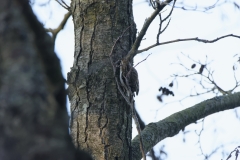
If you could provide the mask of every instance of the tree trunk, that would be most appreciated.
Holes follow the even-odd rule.
[[[114,74],[109,55],[112,53],[113,62],[120,60],[127,54],[134,40],[135,34],[135,26],[133,21],[132,4],[132,0],[105,0],[101,1],[79,0],[72,0],[71,7],[74,25],[75,35],[75,44],[74,63],[68,76],[68,81],[69,87],[68,89],[71,106],[71,136],[76,147],[86,151],[92,155],[94,159],[101,160],[125,159],[127,160],[131,159],[131,147],[132,121],[131,110],[118,90]],[[126,30],[125,34],[122,36],[112,51],[112,48],[120,35]]]

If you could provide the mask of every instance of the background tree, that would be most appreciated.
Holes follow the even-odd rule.
[[[123,88],[116,83],[120,83],[119,68],[119,61],[123,59],[127,62],[132,63],[132,59],[136,54],[141,52],[138,48],[144,35],[152,21],[165,6],[169,2],[158,4],[156,3],[152,4],[155,10],[151,17],[147,19],[143,28],[138,35],[135,42],[135,30],[132,16],[131,1],[125,1],[112,1],[108,3],[92,2],[84,1],[78,2],[72,1],[71,8],[65,7],[72,12],[75,29],[75,59],[74,64],[68,76],[69,90],[72,111],[71,134],[76,147],[88,151],[96,159],[134,159],[140,159],[141,155],[138,137],[134,138],[131,145],[131,110],[124,98],[125,94],[120,92]],[[157,123],[152,123],[147,126],[142,133],[144,148],[145,153],[151,149],[155,144],[166,137],[172,136],[176,134],[187,125],[196,121],[210,114],[239,106],[239,101],[238,94],[232,94],[227,96],[219,97],[201,103],[189,109],[175,114]],[[43,61],[43,69],[50,78],[37,86],[48,86],[49,80],[54,86],[60,83],[60,87],[50,87],[44,94],[50,94],[50,101],[47,106],[53,106],[50,102],[54,103],[64,99],[63,80],[61,76],[57,77],[48,70],[56,68],[51,65],[56,63],[49,63],[49,58],[45,59],[40,56],[34,59],[37,61]],[[66,127],[68,121],[62,117],[67,114],[63,106],[62,113],[57,115],[61,117],[49,116],[51,120],[46,118],[46,114],[36,113],[37,107],[30,111],[25,115],[17,113],[17,119],[23,120],[30,115],[34,113],[47,121],[41,121],[42,124],[49,125],[53,134],[49,134],[53,137],[58,137],[59,132],[54,131],[54,125],[56,129],[62,128],[64,135],[69,138]],[[62,148],[54,149],[60,145],[49,145],[55,150],[50,154],[37,149],[35,154],[40,157],[44,155],[45,160],[48,156],[64,158],[64,156],[73,159],[76,155],[74,150],[68,138],[59,138],[58,141],[63,141]],[[10,83],[9,79],[4,77],[1,84],[2,95],[9,93],[16,95],[23,95],[15,90],[7,92],[2,86],[6,86]],[[1,10],[3,15],[12,13],[10,9],[7,13],[4,9],[11,4],[17,4],[14,8],[18,6],[23,1],[7,1]],[[2,42],[1,53],[2,61],[6,62],[4,51],[8,49],[5,45],[8,41],[3,37]],[[6,73],[13,74],[8,69],[13,69],[4,62],[2,66],[3,75],[7,77]],[[25,154],[33,145],[23,145],[26,152],[21,152],[18,157]],[[10,99],[4,103],[6,107],[2,106],[3,110],[12,106]],[[15,106],[26,106],[31,109],[34,103],[26,104],[20,103]],[[8,122],[15,122],[3,118],[3,126],[9,127]],[[34,38],[39,41],[45,38],[38,38],[46,34],[42,32]],[[161,44],[158,40],[154,45],[142,50],[143,51]],[[22,73],[24,77],[35,85],[37,84],[34,79],[25,77]],[[17,14],[19,16],[24,15],[23,6]],[[19,135],[20,142],[24,142],[23,138],[27,136]],[[209,41],[196,38],[191,39],[205,42]],[[11,85],[16,83],[17,78],[13,78]],[[54,151],[64,154],[55,156]],[[13,131],[18,130],[17,126],[12,126]],[[63,151],[65,147],[69,148],[69,152]],[[36,125],[38,121],[28,125],[31,126]],[[53,76],[56,81],[51,81],[51,76]],[[32,133],[28,130],[24,130],[27,134]],[[37,41],[36,46],[43,44]],[[33,143],[36,139],[28,139]],[[44,147],[47,152],[52,150]],[[45,73],[38,72],[43,77]],[[60,124],[51,123],[51,121],[55,121]],[[7,156],[9,153],[4,151],[8,149],[3,150]],[[5,22],[8,18],[1,19]],[[11,43],[12,49],[16,48]],[[57,108],[53,113],[58,113]],[[159,35],[163,30],[159,29]],[[50,48],[42,46],[38,48]],[[34,127],[32,131],[38,131]],[[31,63],[35,66],[38,63]],[[234,35],[227,35],[230,36],[239,37]],[[8,130],[4,128],[6,134]],[[7,99],[2,96],[4,101]],[[26,80],[21,82],[25,84]],[[65,105],[63,100],[61,104]],[[36,25],[32,29],[36,29]],[[22,41],[14,37],[18,41]],[[11,153],[19,153],[15,151]],[[25,31],[22,33],[29,33]],[[58,121],[60,119],[64,122]],[[45,128],[44,125],[41,130]]]
[[[59,60],[53,50],[53,46],[51,38],[45,32],[42,25],[36,19],[28,2],[24,0],[1,1],[0,12],[0,74],[1,72],[0,81],[0,131],[0,159],[5,160],[12,160],[17,159],[21,160],[60,159],[81,159],[78,157],[84,157],[89,160],[89,156],[85,153],[77,151],[72,144],[68,131],[68,116],[66,110],[66,97],[64,85],[64,80],[62,76]]]

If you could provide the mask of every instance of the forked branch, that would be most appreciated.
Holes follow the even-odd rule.
[[[167,16],[163,19],[162,20],[162,16],[160,12],[159,15],[160,21],[158,33],[156,38],[157,38],[156,44],[157,43],[158,45],[159,41],[159,38],[160,36],[166,29],[168,27],[171,20],[171,17],[169,20],[167,24],[164,28],[163,30],[162,27],[163,22],[167,20],[171,15],[173,11],[174,5],[175,7],[176,0],[174,0],[171,10]]]
[[[60,3],[58,0],[55,0],[57,3],[67,10],[70,11],[70,6],[69,6],[62,0],[61,1]]]
[[[135,41],[131,49],[128,53],[126,57],[127,62],[128,61],[134,57],[137,53],[137,51],[143,38],[147,31],[149,27],[152,22],[156,17],[158,14],[159,16],[160,10],[161,12],[163,8],[172,1],[174,0],[166,0],[160,3],[158,3],[158,4],[151,16],[146,19],[144,24]]]
[[[53,29],[49,28],[44,30],[47,32],[51,32],[52,34],[53,42],[55,42],[55,40],[57,36],[57,35],[64,27],[68,19],[71,15],[71,12],[69,12],[65,14],[63,19],[57,28]]]

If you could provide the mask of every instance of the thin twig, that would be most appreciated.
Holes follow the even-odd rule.
[[[155,5],[153,4],[153,0],[149,0],[150,3],[153,9],[156,9]]]
[[[57,28],[53,29],[49,28],[44,30],[47,32],[51,32],[52,34],[53,41],[55,42],[55,40],[57,36],[57,35],[64,27],[65,26],[68,19],[71,15],[71,12],[69,12],[65,14],[63,19]]]
[[[221,0],[217,0],[214,4],[206,7],[200,7],[196,5],[194,6],[188,6],[188,5],[183,3],[183,2],[177,4],[183,5],[181,6],[177,6],[176,4],[175,8],[177,8],[181,9],[185,11],[195,11],[207,13],[211,13],[207,11],[210,11],[211,9],[215,9],[215,8],[227,3],[231,3],[231,1],[227,1],[227,0],[220,2],[222,3],[217,3]]]
[[[149,55],[144,59],[136,64],[134,67],[135,67],[147,59],[152,53],[149,53],[151,54],[147,54]]]
[[[62,0],[61,1],[63,2],[61,3],[57,0],[55,0],[57,3],[67,10],[70,11],[70,7]],[[62,3],[63,3],[63,4],[62,5]]]
[[[113,46],[109,55],[110,56],[111,56],[115,47],[117,42],[122,38],[125,33],[133,24],[132,24],[126,28],[123,32],[121,36],[118,37]]]
[[[163,22],[168,19],[171,15],[173,11],[174,5],[175,7],[176,0],[174,0],[173,5],[169,14],[167,14],[169,15],[165,17],[162,21]]]
[[[219,40],[227,37],[231,37],[240,38],[240,36],[232,34],[227,34],[229,35],[225,35],[212,40],[201,39],[197,37],[196,38],[192,38],[178,39],[170,41],[163,42],[158,44],[157,43],[150,46],[144,49],[140,50],[139,50],[135,53],[138,54],[148,50],[157,46],[168,44],[177,42],[186,41],[196,41],[206,43],[213,43]]]
[[[66,7],[67,8],[69,9],[71,7],[69,6],[62,0],[61,0],[62,2]]]
[[[171,18],[170,18],[167,24],[164,28],[160,33],[161,34],[164,32],[169,25],[171,20]]]
[[[135,41],[131,49],[128,53],[126,57],[126,60],[130,60],[131,59],[136,55],[141,42],[149,27],[152,22],[162,9],[173,0],[166,0],[162,2],[161,2],[149,18],[147,18],[141,30],[138,35],[138,36]]]
[[[168,19],[171,15],[175,4],[176,2],[176,0],[174,0],[173,6],[172,6],[171,10],[167,16],[163,19],[162,18],[161,14],[163,13],[159,13],[160,22],[159,27],[158,33],[157,36],[157,40],[156,42],[158,45],[159,41],[160,34],[162,34],[166,29],[169,25],[171,19],[170,19],[164,29],[162,31],[162,25],[164,21]]]
[[[159,16],[160,22],[158,32],[156,38],[156,43],[159,43],[159,38],[161,33],[162,27],[162,17],[160,12]]]

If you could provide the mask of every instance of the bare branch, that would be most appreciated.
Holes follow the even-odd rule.
[[[230,160],[228,159],[232,157],[232,153],[236,152],[235,153],[235,160],[237,160],[238,156],[240,151],[239,152],[240,146],[239,146],[235,148],[229,155],[226,160]]]
[[[156,9],[156,5],[155,7],[153,0],[149,0],[150,3],[153,9]]]
[[[134,57],[137,53],[137,51],[143,38],[146,33],[147,30],[152,22],[162,9],[173,0],[165,0],[165,1],[159,4],[158,5],[158,6],[149,18],[147,18],[141,30],[138,35],[138,36],[135,41],[131,49],[128,53],[126,57],[127,62],[128,61]]]
[[[67,10],[70,11],[70,6],[69,6],[62,0],[61,1],[60,3],[58,0],[55,0],[57,3]],[[62,2],[62,3],[61,4],[61,2]]]
[[[171,15],[173,11],[174,5],[175,7],[176,0],[174,0],[171,10],[167,17],[166,17],[161,21],[163,22],[168,19]]]
[[[135,67],[147,59],[152,53],[150,53],[146,58],[139,62],[133,67]]]
[[[179,133],[179,131],[186,127],[188,125],[192,123],[194,123],[198,120],[220,111],[228,110],[229,109],[233,109],[240,106],[240,102],[239,100],[240,96],[240,92],[225,96],[220,96],[212,98],[202,102],[182,111],[176,113],[158,122],[148,124],[142,132],[142,137],[145,149],[145,152],[149,151],[153,146],[164,139],[168,137],[171,137]],[[141,156],[139,148],[139,136],[137,136],[132,140],[133,160],[140,160]],[[188,115],[189,116],[184,116],[184,115]],[[151,142],[148,140],[151,139]]]
[[[162,17],[160,13],[159,16],[160,22],[158,32],[156,38],[156,43],[159,43],[159,38],[161,33],[162,27]]]
[[[162,26],[163,22],[169,18],[172,13],[174,6],[176,2],[176,0],[174,0],[174,2],[170,12],[169,13],[162,21],[162,19],[161,12],[159,15],[160,21],[159,28],[157,36],[157,41],[156,42],[158,45],[159,41],[160,34],[162,34],[166,29],[169,25],[171,19],[170,18],[167,24],[163,30],[162,31]]]
[[[57,36],[57,35],[64,27],[68,19],[71,15],[71,12],[69,12],[65,14],[64,17],[62,21],[57,28],[53,29],[49,28],[50,29],[45,29],[46,32],[51,32],[52,34],[53,42],[55,42],[55,40]]]
[[[219,7],[225,4],[232,4],[235,8],[239,9],[240,8],[238,4],[234,1],[224,0],[226,1],[215,0],[217,1],[213,4],[209,6],[197,6],[199,5],[192,6],[185,4],[184,3],[184,2],[177,3],[174,8],[181,9],[185,11],[195,11],[207,13],[212,13],[210,12],[209,11],[217,7]]]
[[[63,0],[61,0],[64,5],[65,5],[67,9],[70,9],[70,5],[69,7]]]
[[[221,1],[217,0],[216,1],[216,2],[209,6],[202,7],[196,6],[198,5],[192,6],[190,6],[183,3],[185,2],[181,2],[177,4],[176,5],[174,8],[178,8],[186,11],[197,11],[201,12],[210,13],[207,11],[211,11],[210,10],[220,6],[226,3],[232,3],[227,0],[223,1],[224,2],[218,3]]]
[[[201,66],[199,70],[199,72],[193,71],[195,70],[190,69],[182,64],[180,62],[179,66],[180,65],[186,69],[188,71],[194,72],[195,73],[184,75],[173,75],[176,77],[190,77],[195,75],[199,75],[204,78],[206,83],[213,85],[213,87],[209,89],[210,88],[205,88],[203,84],[202,85],[202,80],[199,82],[198,82],[204,89],[208,89],[208,91],[212,91],[217,90],[222,94],[225,95],[232,94],[233,91],[238,87],[239,87],[239,82],[236,78],[234,73],[235,82],[235,86],[231,89],[227,91],[223,90],[215,81],[213,77],[213,73],[215,73],[209,69],[208,68],[207,66],[211,63],[209,61],[207,64],[207,60],[206,58],[206,62],[203,64],[194,60],[190,57],[182,53],[185,56],[194,62],[195,66],[197,64]],[[203,70],[205,70],[207,71],[207,75],[203,74]],[[206,93],[208,92],[203,92]]]
[[[161,34],[165,31],[167,27],[168,27],[171,20],[171,18],[170,18],[166,26],[165,27],[160,33]]]
[[[137,51],[136,54],[143,53],[141,52],[148,51],[150,49],[155,47],[158,46],[172,43],[184,41],[196,41],[206,43],[213,43],[219,40],[227,37],[231,37],[240,38],[240,36],[232,34],[227,34],[229,35],[225,35],[212,40],[201,39],[197,37],[195,38],[194,38],[178,39],[170,41],[163,42],[158,44],[157,43],[150,46],[144,49],[140,50]]]

